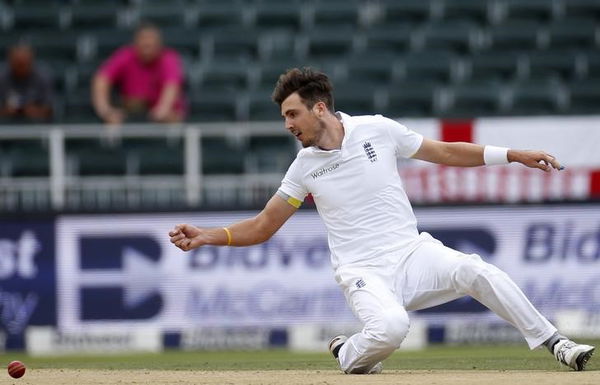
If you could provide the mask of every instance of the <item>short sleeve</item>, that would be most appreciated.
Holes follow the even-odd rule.
[[[129,59],[129,50],[127,47],[123,47],[115,52],[103,63],[98,72],[98,73],[107,77],[110,83],[116,82],[119,77],[126,66]]]
[[[300,162],[297,157],[290,166],[283,179],[279,190],[288,195],[302,202],[308,193],[308,192],[302,181],[302,170]]]
[[[173,51],[168,51],[165,55],[163,60],[164,70],[164,79],[165,83],[183,84],[183,73],[181,61],[178,54]]]
[[[397,158],[398,157],[410,158],[418,151],[423,141],[423,136],[409,129],[403,125],[391,119],[386,118],[387,123],[386,127],[394,145]]]

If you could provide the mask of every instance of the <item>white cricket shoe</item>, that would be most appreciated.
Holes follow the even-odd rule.
[[[347,337],[343,335],[339,335],[332,338],[329,342],[328,346],[331,353],[338,362],[339,363],[338,354],[339,356],[339,351],[343,344],[347,341]],[[367,374],[378,374],[382,372],[383,368],[383,363],[379,362],[368,371]]]
[[[594,353],[595,347],[589,345],[579,344],[567,339],[563,339],[555,344],[553,351],[555,357],[557,361],[577,371],[583,371],[588,361]]]

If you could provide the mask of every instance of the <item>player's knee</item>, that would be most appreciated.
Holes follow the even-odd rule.
[[[373,338],[384,348],[394,350],[398,348],[408,333],[409,325],[409,319],[406,311],[402,308],[398,307],[398,308],[387,309],[381,313],[379,320],[376,324],[372,334]]]

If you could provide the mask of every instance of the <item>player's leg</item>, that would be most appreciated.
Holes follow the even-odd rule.
[[[368,373],[380,362],[389,356],[398,348],[408,332],[409,324],[408,316],[405,310],[398,302],[390,287],[380,277],[362,274],[354,276],[346,276],[340,283],[344,291],[348,304],[363,325],[361,332],[355,334],[348,338],[337,352],[337,358],[341,369],[346,373],[361,374]]]
[[[465,254],[447,247],[432,240],[421,244],[406,261],[404,266],[406,277],[401,291],[406,309],[413,310],[428,308],[468,294],[517,328],[522,334],[531,349],[541,345],[558,331],[545,317],[540,314],[517,285],[502,271],[493,265],[485,262],[476,254]]]
[[[545,344],[559,362],[576,370],[583,370],[594,351],[594,346],[577,344],[558,334],[556,328],[543,316],[535,308],[516,284],[502,271],[496,267],[481,260],[480,256],[473,254],[467,255],[444,246],[438,242],[430,241],[422,244],[403,264],[404,280],[400,289],[406,309],[416,310],[437,305],[465,295],[470,295],[517,328],[523,335],[531,349]]]

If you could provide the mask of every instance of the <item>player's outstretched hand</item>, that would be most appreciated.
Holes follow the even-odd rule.
[[[511,162],[516,162],[524,164],[526,166],[533,168],[537,168],[547,172],[551,171],[552,168],[559,170],[565,169],[556,159],[555,157],[543,151],[519,150],[509,150],[508,155],[508,160]]]
[[[199,228],[192,225],[186,224],[179,224],[174,227],[174,229],[169,232],[170,240],[174,245],[184,251],[188,251],[195,248],[202,246],[201,235],[202,237],[202,230]]]

